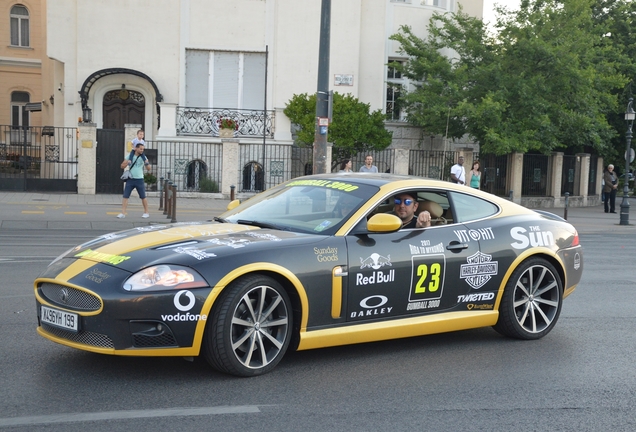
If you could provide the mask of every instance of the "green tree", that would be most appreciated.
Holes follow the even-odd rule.
[[[333,99],[333,118],[328,133],[328,140],[333,143],[332,159],[334,166],[341,161],[358,153],[370,150],[383,150],[391,144],[392,134],[384,128],[384,115],[378,110],[371,112],[369,104],[365,104],[349,94],[344,95],[334,92]],[[316,96],[305,94],[293,95],[284,110],[285,114],[297,128],[297,144],[307,146],[313,145],[315,135],[316,113]]]
[[[466,14],[461,10],[452,14],[434,14],[428,27],[429,35],[426,40],[418,39],[408,27],[402,27],[399,33],[390,37],[401,44],[401,49],[410,59],[401,66],[404,76],[422,84],[405,96],[403,102],[410,122],[432,132],[458,138],[467,133],[480,144],[482,152],[501,154],[532,151],[547,153],[565,147],[578,151],[590,145],[603,154],[616,131],[607,122],[607,113],[616,111],[617,99],[613,91],[624,86],[626,79],[618,72],[614,59],[615,52],[605,42],[599,28],[595,27],[592,15],[593,0],[523,0],[519,11],[513,13],[500,9],[497,21],[497,35],[489,34],[482,21]]]

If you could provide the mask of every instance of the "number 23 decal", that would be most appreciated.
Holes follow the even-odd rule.
[[[444,255],[429,255],[425,256],[412,256],[412,279],[410,297],[410,301],[415,301],[427,299],[434,299],[441,298],[442,294],[444,281],[445,259]]]

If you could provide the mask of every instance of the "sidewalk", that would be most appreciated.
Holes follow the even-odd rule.
[[[108,194],[88,195],[53,193],[11,192],[0,192],[0,229],[52,229],[69,230],[76,229],[108,231],[118,231],[151,224],[168,224],[170,220],[159,208],[159,197],[147,197],[150,217],[146,219],[142,219],[143,207],[138,196],[130,196],[126,219],[120,219],[116,217],[121,211],[121,195]],[[224,212],[230,200],[216,199],[186,198],[179,197],[177,201],[176,222],[208,220]]]
[[[115,231],[153,224],[163,224],[171,222],[159,207],[159,197],[148,197],[150,218],[146,219],[141,218],[143,211],[140,199],[134,196],[129,199],[128,216],[124,219],[116,219],[121,210],[121,195],[108,194],[89,195],[49,193],[13,192],[0,192],[0,229],[28,230],[39,229],[53,229],[68,230],[77,229],[107,231]],[[581,234],[612,232],[636,233],[636,202],[632,199],[630,210],[630,225],[624,226],[619,225],[620,217],[620,200],[617,199],[617,214],[604,213],[602,205],[591,207],[568,207],[568,221],[574,225]],[[230,201],[226,199],[179,197],[177,201],[176,221],[182,222],[208,220],[223,213]],[[544,209],[564,218],[564,208]]]

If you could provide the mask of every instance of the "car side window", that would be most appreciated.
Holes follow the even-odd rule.
[[[455,216],[456,222],[464,223],[469,221],[481,219],[499,213],[499,207],[488,201],[477,197],[462,193],[450,192],[450,196]]]

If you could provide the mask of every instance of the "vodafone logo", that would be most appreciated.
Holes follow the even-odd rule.
[[[181,290],[175,294],[174,300],[174,304],[177,309],[183,312],[189,311],[194,306],[195,302],[195,297],[193,293],[189,291],[185,290]],[[188,304],[183,304],[181,298],[181,297],[185,295]]]
[[[196,299],[193,293],[187,290],[181,290],[176,293],[173,300],[174,305],[179,311],[188,313],[181,313],[166,315],[161,314],[161,319],[164,321],[207,321],[207,315],[191,314],[187,311],[191,310],[195,305]]]

